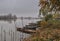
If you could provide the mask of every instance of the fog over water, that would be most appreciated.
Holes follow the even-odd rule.
[[[18,27],[21,28],[26,25],[28,25],[29,23],[34,23],[39,20],[28,20],[28,19],[25,19],[23,20],[23,26],[22,25],[21,19],[17,19],[14,25],[14,21],[12,21],[12,23],[9,22],[9,21],[0,21],[0,41],[1,41],[1,37],[2,37],[2,41],[4,41],[4,36],[6,38],[6,41],[13,41],[14,40],[15,41],[15,36],[16,36],[16,41],[20,41],[20,39],[22,39],[22,37],[24,38],[28,38],[30,36],[30,34],[23,33],[23,36],[22,36],[22,32],[16,31],[16,35],[15,35],[15,29],[16,29],[16,27]],[[6,35],[4,35],[4,31],[6,32]],[[3,35],[1,36],[1,34]],[[2,32],[1,32],[2,29]],[[15,27],[15,26],[17,26]],[[3,28],[1,29],[1,28]],[[13,34],[14,33],[14,35]],[[12,35],[12,36],[11,36]],[[14,37],[14,38],[13,38]]]
[[[37,0],[0,0],[0,17],[1,15],[7,15],[11,13],[12,15],[16,15],[17,17],[38,17],[38,14],[39,14],[39,7],[38,7],[38,2],[39,0],[37,1]],[[17,41],[20,41],[20,39],[22,37],[22,33],[17,31],[17,35],[15,35],[15,24],[16,24],[16,27],[22,27],[28,24],[28,23],[31,23],[31,22],[36,22],[37,20],[28,20],[28,19],[26,20],[25,19],[23,20],[23,26],[22,26],[22,23],[20,19],[17,19],[17,21],[15,22],[15,24],[14,24],[14,22],[10,23],[8,21],[0,21],[0,41],[1,41],[1,37],[2,37],[2,41],[4,41],[4,30],[6,33],[5,37],[6,37],[6,41],[13,41],[13,37],[14,37],[14,41],[15,41],[15,36],[16,36],[16,39]],[[23,33],[23,37],[25,38],[25,37],[29,37],[30,36],[29,34],[25,34],[25,33]],[[1,32],[1,28],[2,28],[2,32]],[[12,35],[12,38],[11,38],[11,35]],[[14,32],[14,35],[13,35]],[[12,33],[12,34],[11,33]],[[1,35],[2,35],[2,36]]]
[[[11,13],[14,14],[18,16],[33,16],[31,17],[36,16],[38,15],[38,9],[39,11],[38,5],[38,1],[40,0],[0,0],[0,15],[4,14],[2,15],[7,14]]]
[[[0,21],[0,41],[1,41],[1,38],[2,38],[2,41],[4,41],[4,36],[6,38],[6,41],[13,41],[13,39],[14,39],[14,41],[15,41],[15,36],[16,36],[16,39],[17,41],[20,41],[20,40],[23,37],[23,38],[29,37],[30,35],[29,34],[25,34],[24,32],[22,37],[22,32],[16,31],[16,35],[15,35],[15,29],[16,29],[16,27],[22,27],[22,25],[21,25],[21,21],[17,20],[16,23],[14,24],[14,22],[10,23],[6,21]],[[5,34],[4,31],[6,32],[6,35],[4,35]],[[15,27],[15,24],[16,24],[16,27]],[[1,32],[2,29],[2,32]],[[14,33],[14,36],[13,33]],[[2,34],[2,37],[1,34]],[[1,29],[1,28],[3,28]],[[11,35],[12,35],[12,36]],[[12,38],[11,38],[12,37]],[[14,37],[14,38],[13,38]]]

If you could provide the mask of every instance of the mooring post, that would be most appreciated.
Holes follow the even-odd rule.
[[[14,31],[13,33],[13,41],[14,41]]]
[[[15,30],[15,41],[16,41],[16,36],[17,30],[15,22],[15,21],[14,19]]]
[[[23,28],[23,17],[21,17],[22,25]],[[21,37],[23,41],[23,29],[22,31],[22,37]]]
[[[3,27],[1,25],[1,41],[2,41],[2,33]]]
[[[6,31],[4,29],[4,41],[6,41]]]

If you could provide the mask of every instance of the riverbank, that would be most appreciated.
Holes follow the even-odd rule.
[[[53,41],[54,39],[54,41],[59,40],[60,41],[60,29],[49,29],[51,30],[47,29],[43,29],[42,31],[40,30],[41,31],[37,31],[37,33],[32,35],[32,36],[26,39],[23,40],[26,41],[40,41],[44,40],[45,41],[49,40]]]
[[[32,36],[24,40],[25,41],[60,41],[60,20],[59,22],[55,20],[53,21],[55,22],[51,22],[52,20],[49,22],[51,23],[45,22],[47,21],[43,21],[41,22],[41,26],[38,30],[37,29],[35,34],[32,34]]]

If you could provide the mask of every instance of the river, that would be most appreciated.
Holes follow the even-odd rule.
[[[0,41],[15,41],[16,40],[16,41],[20,41],[21,39],[28,38],[29,36],[31,36],[30,34],[22,33],[22,32],[16,31],[16,27],[22,27],[28,24],[28,23],[31,23],[31,22],[36,22],[37,20],[28,20],[28,19],[23,20],[23,26],[22,23],[20,19],[17,19],[16,22],[14,23],[14,21],[12,21],[12,23],[8,22],[8,21],[0,21]],[[17,26],[15,27],[15,26]]]

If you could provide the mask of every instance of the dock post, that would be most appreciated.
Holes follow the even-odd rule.
[[[1,25],[1,41],[2,41],[2,33],[3,27]]]
[[[14,21],[15,29],[15,41],[16,41],[16,33],[17,29],[16,31],[17,27],[16,29],[15,19]]]
[[[13,33],[13,41],[14,41],[14,31]]]
[[[22,26],[23,28],[23,17],[21,17]],[[22,32],[22,36],[21,38],[23,41],[23,34]],[[23,30],[21,31],[23,32]]]
[[[4,41],[6,41],[6,31],[4,29]]]
[[[12,37],[12,29],[11,32],[11,41],[13,40]]]

